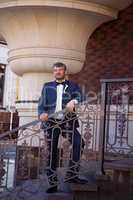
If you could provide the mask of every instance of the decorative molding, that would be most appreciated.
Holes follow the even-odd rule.
[[[106,15],[110,17],[117,18],[118,10],[114,8],[109,7],[102,4],[102,1],[99,5],[99,3],[95,3],[83,1],[67,0],[50,0],[46,1],[42,0],[21,0],[17,1],[13,0],[9,0],[7,1],[0,1],[0,8],[10,7],[27,6],[45,6],[54,7],[69,8],[81,10],[90,12],[94,12],[98,14]]]
[[[53,47],[44,47],[40,48],[34,47],[28,47],[26,48],[22,48],[14,49],[9,51],[9,55],[8,62],[14,61],[14,60],[22,58],[26,58],[43,57],[58,58],[75,60],[77,61],[84,62],[85,58],[85,52],[81,52],[76,50],[68,49],[59,48]]]

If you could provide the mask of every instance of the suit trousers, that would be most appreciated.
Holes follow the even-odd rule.
[[[50,180],[54,180],[52,176],[54,175],[54,179],[55,183],[57,181],[56,172],[57,165],[58,161],[58,142],[60,134],[64,137],[67,138],[72,146],[72,151],[71,158],[69,162],[69,166],[71,173],[69,174],[76,174],[76,172],[78,172],[80,157],[82,150],[84,146],[84,142],[79,132],[75,126],[74,128],[74,122],[69,127],[69,122],[68,124],[65,122],[63,120],[61,124],[60,121],[61,120],[56,120],[52,119],[50,123],[49,123],[50,125],[47,131],[47,139],[48,155],[48,161],[47,165],[48,165],[47,173],[48,177],[52,177],[52,179]],[[68,171],[69,173],[69,168]],[[52,185],[52,182],[51,183]]]

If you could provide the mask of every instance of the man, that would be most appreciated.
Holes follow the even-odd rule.
[[[77,129],[79,126],[78,121],[74,112],[76,103],[77,104],[82,101],[82,97],[80,88],[75,82],[69,81],[65,79],[66,73],[66,64],[58,62],[53,65],[53,73],[55,80],[44,84],[41,95],[38,105],[38,112],[39,118],[42,122],[43,129],[47,129],[48,148],[50,153],[49,152],[48,164],[50,168],[47,172],[49,179],[49,183],[51,187],[47,191],[48,193],[57,191],[57,185],[56,187],[57,178],[55,174],[58,154],[57,149],[59,136],[62,129],[62,135],[66,138],[66,134],[65,130],[67,130],[66,125],[69,126],[69,140],[72,145],[72,159],[69,163],[69,166],[72,172],[68,172],[66,177],[73,182],[80,182],[85,183],[84,180],[79,179],[77,175],[78,169],[78,165],[80,158],[80,150],[83,145],[83,140],[81,140],[81,136]],[[65,123],[66,117],[61,111],[65,109],[68,111],[67,118],[68,124]],[[59,126],[54,127],[58,121],[59,122]],[[53,117],[50,116],[55,113]]]

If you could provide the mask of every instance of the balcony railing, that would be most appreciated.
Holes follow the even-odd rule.
[[[64,115],[64,120],[60,121],[54,117],[58,115],[56,113],[50,116],[46,128],[41,129],[41,122],[37,120],[7,132],[0,135],[0,142],[1,174],[1,181],[0,185],[1,189],[7,189],[15,187],[23,183],[24,181],[34,179],[38,179],[43,176],[46,182],[52,181],[51,185],[56,184],[61,184],[53,179],[57,175],[55,174],[60,172],[61,182],[67,182],[72,175],[67,177],[66,174],[81,175],[79,176],[89,177],[90,172],[95,173],[97,169],[98,149],[98,139],[99,121],[98,117],[100,112],[99,104],[95,105],[88,104],[88,102],[84,102],[77,106],[75,112],[71,113],[66,111],[67,110],[62,111]],[[53,144],[55,134],[59,134],[58,148],[58,152],[54,152],[58,158],[56,164],[58,168],[56,172],[55,170],[50,171],[49,176],[46,172],[51,169],[51,164],[53,155],[49,153],[52,152]],[[78,132],[75,133],[75,126],[78,119],[79,127],[76,128],[79,132],[78,137],[74,137]],[[80,156],[80,160],[74,158],[75,150],[79,152]],[[18,138],[14,139],[14,133],[18,134]],[[4,140],[8,136],[11,140]],[[48,133],[52,130],[50,138]]]
[[[118,80],[102,80],[101,100],[98,99],[94,102],[83,102],[75,108],[75,112],[71,113],[67,112],[67,110],[63,110],[64,118],[62,121],[56,119],[58,112],[50,116],[46,127],[42,129],[41,122],[37,120],[0,135],[0,185],[1,191],[12,189],[22,185],[26,180],[39,180],[43,179],[47,188],[50,182],[50,185],[58,185],[60,188],[62,184],[67,182],[74,176],[84,177],[85,179],[90,180],[90,176],[96,179],[97,175],[110,174],[110,170],[123,170],[132,174],[133,150],[133,90],[133,79],[122,79]],[[59,135],[58,146],[58,151],[53,151],[51,150],[56,147],[52,145],[57,143],[55,135]],[[78,120],[79,126],[77,129],[79,133],[78,137],[75,137],[75,127]],[[59,157],[56,161],[57,170],[55,170],[55,161],[53,165],[53,156]],[[75,147],[79,154],[79,159],[74,157],[75,155]],[[10,137],[10,140],[5,140],[6,136]],[[19,135],[16,139],[14,136],[15,133]],[[124,170],[122,167],[125,161]],[[50,131],[52,135],[48,135]]]

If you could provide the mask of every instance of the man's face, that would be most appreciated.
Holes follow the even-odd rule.
[[[53,70],[53,74],[56,80],[61,80],[65,78],[65,71],[64,67],[54,67]]]

